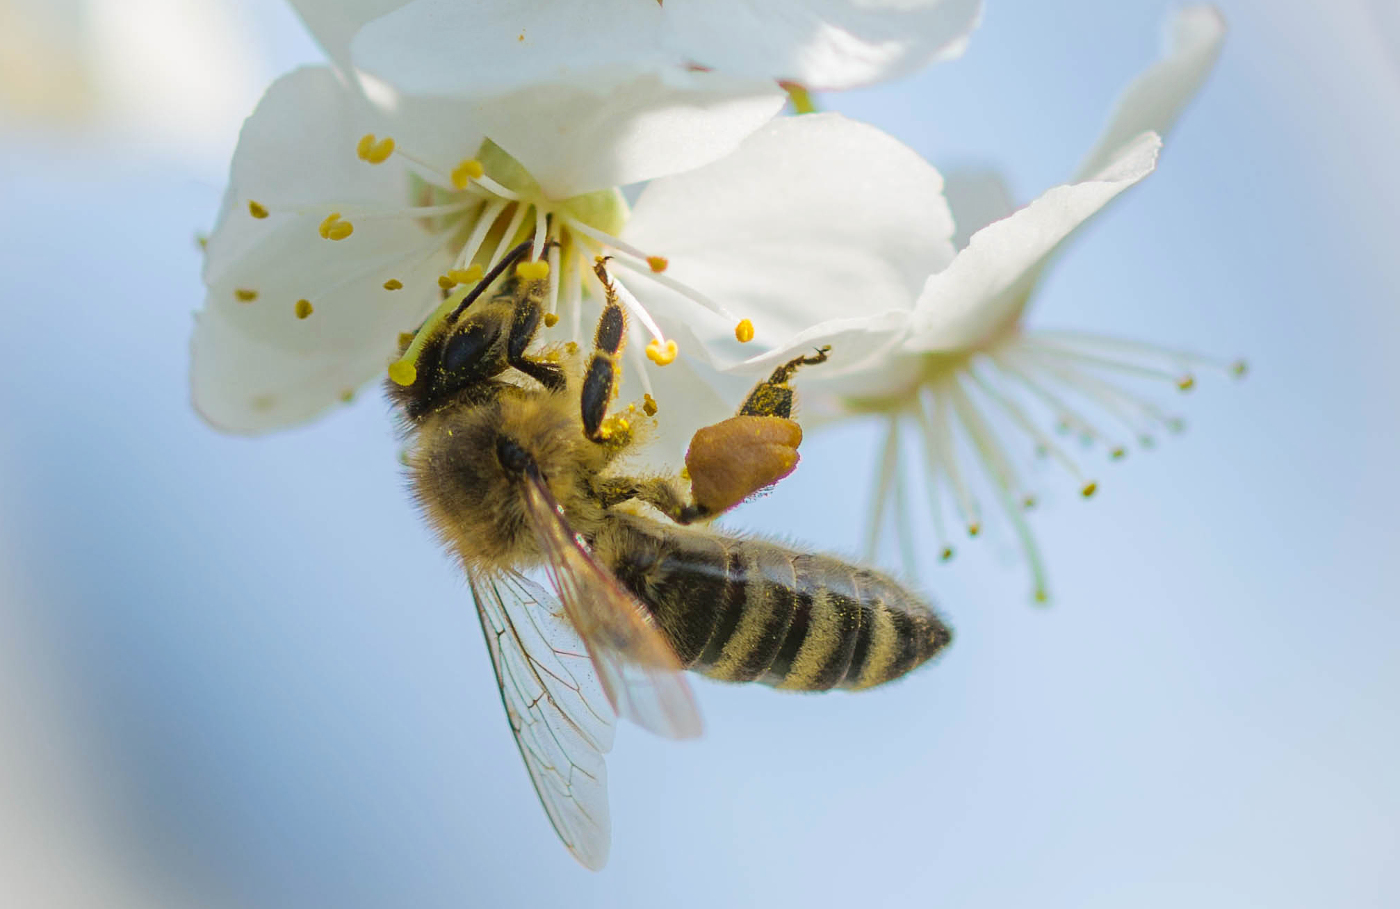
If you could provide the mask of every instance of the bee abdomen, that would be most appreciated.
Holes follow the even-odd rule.
[[[639,532],[613,567],[620,578],[653,613],[684,665],[716,678],[731,681],[755,681],[790,689],[864,688],[897,678],[929,659],[951,641],[951,633],[927,604],[894,581],[875,572],[823,555],[799,553],[765,541],[739,540],[684,531],[635,527]]]

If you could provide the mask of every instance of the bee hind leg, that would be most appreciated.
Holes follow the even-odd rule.
[[[758,384],[750,393],[736,416],[697,431],[685,456],[695,501],[716,515],[769,487],[794,471],[799,459],[797,451],[802,439],[801,427],[791,419],[795,392],[788,383],[801,366],[818,364],[827,361],[830,346],[823,346],[811,355],[796,358],[778,367],[767,380]]]
[[[654,507],[678,524],[688,524],[713,517],[715,513],[681,492],[673,481],[663,478],[650,478],[644,479],[620,477],[603,479],[594,490],[602,504],[609,507],[628,500],[639,500]]]
[[[830,345],[817,348],[815,355],[798,357],[778,367],[767,380],[758,384],[750,393],[739,411],[739,416],[771,416],[791,419],[794,392],[788,383],[793,375],[801,366],[821,364],[828,359]]]

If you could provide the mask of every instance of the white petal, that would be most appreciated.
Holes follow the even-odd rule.
[[[438,94],[488,97],[539,84],[568,85],[587,74],[593,88],[601,94],[639,72],[654,71],[672,65],[659,46],[661,7],[650,0],[557,0],[550,2],[511,0],[414,0],[363,27],[350,45],[355,65],[408,94]]]
[[[996,170],[956,170],[945,174],[944,194],[950,207],[956,228],[953,240],[955,247],[960,250],[966,247],[972,235],[984,227],[1013,213],[1017,208],[1004,178]]]
[[[289,0],[290,4],[329,57],[343,70],[348,72],[350,68],[350,43],[357,32],[368,23],[407,4],[411,0]]]
[[[204,272],[206,284],[219,279],[219,275],[268,232],[269,221],[251,217],[248,203],[252,200],[275,212],[303,210],[320,220],[345,203],[371,207],[401,207],[407,203],[408,181],[398,157],[374,167],[356,158],[356,143],[366,130],[366,114],[355,96],[328,67],[308,67],[284,75],[269,87],[252,115],[244,123],[230,169],[230,179],[219,218],[206,246]],[[271,221],[280,221],[285,215],[273,214]]]
[[[789,80],[817,90],[848,88],[907,74],[926,64],[960,55],[980,18],[980,0],[665,0],[666,42],[683,56],[710,69],[741,75]]]
[[[472,113],[483,132],[523,164],[550,198],[561,199],[592,191],[681,173],[724,157],[780,111],[787,98],[770,83],[740,80],[716,73],[687,73],[680,87],[663,75],[648,73],[615,84],[609,92],[600,95],[593,86],[536,86],[478,104]]]
[[[917,306],[914,339],[907,345],[910,350],[955,351],[972,348],[991,340],[1017,320],[1045,262],[1069,236],[1122,191],[1142,179],[1154,169],[1161,139],[1150,132],[1129,145],[1109,167],[1088,181],[1055,187],[1021,210],[978,231],[947,269],[929,277]]]
[[[776,120],[746,140],[735,153],[709,166],[651,183],[639,198],[623,236],[630,244],[670,260],[667,274],[754,322],[757,345],[783,346],[797,333],[825,321],[911,308],[929,272],[945,267],[952,260],[952,218],[941,192],[942,177],[917,154],[877,129],[830,113]],[[688,325],[706,342],[727,337],[734,348],[718,358],[732,362],[750,354],[733,341],[734,325],[707,314],[671,292],[639,277],[628,285],[666,326]]]
[[[257,433],[287,426],[313,417],[382,372],[395,350],[398,331],[413,330],[437,300],[435,276],[448,266],[448,256],[412,221],[369,222],[357,227],[352,236],[339,242],[321,239],[314,215],[265,224],[263,236],[210,282],[203,312],[198,314],[192,345],[191,383],[194,406],[210,424],[230,432]],[[314,309],[308,318],[298,319],[294,310],[298,299],[309,299]],[[387,291],[382,285],[391,278],[404,282],[403,290]],[[256,291],[255,301],[239,301],[237,290]]]
[[[1218,57],[1225,32],[1225,22],[1218,10],[1208,5],[1195,5],[1178,10],[1168,21],[1162,58],[1138,76],[1120,96],[1108,124],[1076,173],[1075,180],[1081,180],[1107,166],[1124,144],[1145,131],[1154,131],[1165,138],[1185,107],[1202,85]]]

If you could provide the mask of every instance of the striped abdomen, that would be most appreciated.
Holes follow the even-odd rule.
[[[599,553],[625,585],[650,609],[686,667],[728,681],[756,681],[792,689],[864,688],[898,678],[933,656],[951,640],[951,632],[925,602],[885,575],[823,555],[800,553],[766,541],[728,538],[620,516],[616,534]]]

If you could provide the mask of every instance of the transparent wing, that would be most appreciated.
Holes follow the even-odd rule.
[[[468,575],[506,711],[524,762],[551,823],[570,852],[585,866],[596,871],[607,862],[610,842],[610,823],[604,755],[612,748],[615,715],[594,671],[592,662],[559,601],[523,576],[511,574],[502,576]]]
[[[526,480],[526,511],[545,556],[546,568],[568,618],[585,643],[608,698],[618,714],[659,735],[679,739],[699,736],[702,726],[699,713],[677,656],[644,606],[622,587],[610,571],[594,558],[586,542],[569,525],[562,511],[541,479],[533,478]]]

